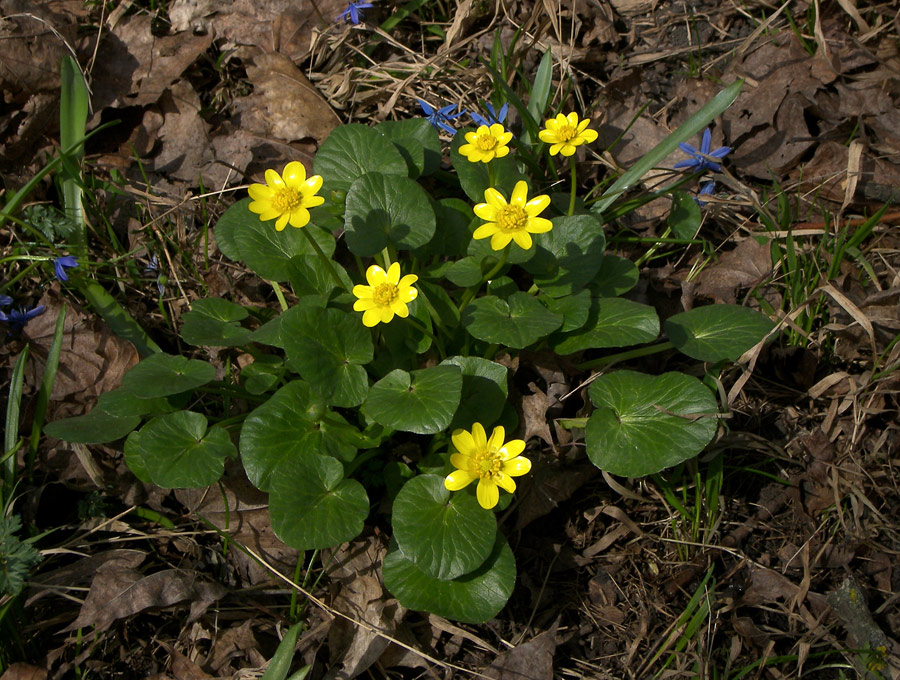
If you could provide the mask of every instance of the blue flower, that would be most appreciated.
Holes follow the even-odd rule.
[[[475,112],[471,112],[470,116],[475,123],[480,126],[482,125],[490,127],[493,124],[499,124],[503,125],[507,115],[508,109],[508,103],[504,103],[497,113],[491,103],[487,102],[486,104],[489,114],[487,118],[486,118]]]
[[[9,325],[10,332],[16,332],[21,331],[30,320],[42,314],[46,309],[42,304],[30,310],[26,310],[21,307],[17,309],[12,309],[8,314],[0,311],[0,321],[5,322]]]
[[[418,100],[418,103],[424,113],[426,118],[435,128],[439,128],[447,132],[452,135],[455,135],[456,130],[449,125],[449,121],[465,114],[466,110],[461,110],[455,114],[451,113],[456,107],[455,103],[440,108],[436,110],[428,104],[422,100]]]
[[[57,258],[53,261],[56,278],[60,281],[65,282],[69,280],[66,269],[78,267],[77,259],[73,256],[69,255]]]
[[[372,3],[351,1],[348,4],[347,8],[337,17],[336,21],[341,21],[342,19],[356,25],[360,23],[362,19],[362,14],[359,10],[373,7]]]
[[[8,296],[0,294],[0,308],[9,306],[13,304],[13,299]]]
[[[707,170],[714,172],[721,172],[721,165],[708,158],[721,159],[725,157],[731,151],[731,147],[722,147],[710,152],[711,140],[711,133],[708,127],[703,134],[700,151],[688,143],[680,143],[679,148],[685,153],[692,157],[686,160],[680,161],[673,166],[674,169],[693,169],[697,172],[701,172]]]
[[[705,207],[708,203],[700,197],[708,196],[712,196],[714,192],[715,182],[711,180],[702,185],[698,194],[694,199],[697,204],[701,207]]]
[[[153,254],[144,269],[144,275],[149,277],[156,276],[156,285],[159,292],[160,296],[164,295],[167,278],[163,274],[159,272],[159,263],[157,255]]]

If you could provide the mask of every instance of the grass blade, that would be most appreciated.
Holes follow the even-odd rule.
[[[72,152],[62,155],[62,169],[60,180],[65,214],[78,225],[72,240],[83,252],[86,247],[86,240],[82,202],[82,188],[81,163],[85,146],[77,140],[83,139],[89,108],[89,94],[79,66],[70,56],[65,56],[61,64],[60,137],[61,147],[65,149],[72,148]]]
[[[142,357],[162,351],[160,347],[152,340],[146,332],[122,306],[104,289],[98,283],[88,282],[81,287],[81,291],[94,309],[110,327],[115,334],[132,342]]]
[[[52,389],[58,369],[67,307],[63,304],[60,308],[51,344],[46,362],[41,386],[37,395],[26,467],[26,475],[31,479],[33,464],[37,450]]]
[[[2,505],[0,512],[4,511],[12,496],[12,491],[15,481],[15,469],[16,461],[15,450],[19,444],[18,434],[22,392],[24,379],[24,372],[28,354],[28,346],[27,344],[17,358],[11,375],[5,425],[3,474]]]

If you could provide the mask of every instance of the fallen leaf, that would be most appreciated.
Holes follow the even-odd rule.
[[[228,670],[229,662],[237,656],[246,656],[247,652],[258,649],[258,644],[251,629],[252,619],[247,619],[242,624],[227,629],[216,636],[207,659],[206,665],[220,676],[233,674],[234,670]]]
[[[73,563],[50,571],[46,571],[32,577],[30,583],[32,590],[26,602],[27,607],[42,597],[53,594],[53,590],[49,586],[77,587],[87,584],[96,573],[102,569],[133,569],[139,566],[146,558],[146,554],[139,550],[123,549],[113,549],[82,558]]]
[[[502,653],[483,673],[488,677],[497,680],[550,680],[554,677],[553,670],[553,657],[556,647],[557,620],[550,629],[539,634],[527,642],[518,645],[509,650]]]
[[[211,604],[225,595],[227,590],[219,584],[200,580],[196,573],[178,569],[168,569],[146,576],[134,569],[117,567],[99,569],[91,584],[90,590],[75,621],[62,631],[66,632],[93,625],[99,631],[105,630],[116,620],[130,616],[150,608],[171,606],[187,600],[191,602],[188,623],[201,616]]]
[[[734,303],[736,299],[736,292],[753,286],[761,282],[772,273],[771,252],[768,241],[762,244],[758,243],[755,238],[746,238],[733,250],[723,254],[716,263],[705,268],[698,277],[697,294],[711,298],[718,302]]]
[[[48,673],[46,669],[41,668],[24,663],[12,663],[0,677],[0,680],[46,680]]]
[[[157,106],[145,115],[145,122],[149,116],[162,116],[162,122],[158,130],[158,136],[161,143],[159,153],[150,159],[149,168],[156,172],[165,174],[168,178],[194,183],[201,174],[201,169],[214,161],[207,132],[207,125],[199,115],[202,105],[199,96],[191,83],[185,80],[181,80],[174,84],[160,96]]]

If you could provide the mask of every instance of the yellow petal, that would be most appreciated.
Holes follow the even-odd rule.
[[[286,226],[289,220],[290,216],[288,213],[282,213],[278,218],[275,224],[276,231],[282,231]]]
[[[386,282],[386,274],[380,266],[376,265],[371,265],[366,272],[366,278],[370,286],[376,287]]]
[[[534,217],[538,215],[551,204],[550,197],[547,195],[538,195],[527,202],[523,207],[526,214],[530,217]]]
[[[510,460],[521,454],[524,450],[526,441],[518,439],[508,441],[500,450],[501,460]]]
[[[353,307],[354,311],[365,311],[376,308],[377,304],[370,298],[365,299],[359,299],[355,301]]]
[[[455,453],[450,456],[451,465],[460,470],[471,470],[472,466],[472,459],[471,457],[461,453]]]
[[[497,450],[501,449],[504,445],[505,429],[503,426],[496,426],[494,429],[487,443],[488,447]]]
[[[498,207],[485,203],[475,204],[473,211],[476,216],[482,219],[490,221],[496,221],[498,211]]]
[[[374,290],[369,286],[358,284],[353,287],[352,291],[353,295],[359,298],[372,298],[374,294]]]
[[[498,233],[499,229],[496,224],[495,222],[484,224],[477,228],[473,234],[473,239],[478,240],[492,236]]]
[[[561,145],[560,153],[564,156],[568,157],[572,156],[576,151],[576,147],[570,143],[565,143],[567,144]]]
[[[508,146],[502,146],[498,148],[494,153],[496,157],[501,158],[505,157],[509,154],[510,150]]]
[[[516,243],[520,247],[524,250],[530,249],[533,243],[533,241],[531,237],[527,231],[518,231],[512,234],[512,238]]]
[[[405,318],[409,316],[409,311],[406,303],[398,300],[390,304],[390,308],[393,313],[402,318]]]
[[[307,225],[310,220],[310,213],[306,208],[300,207],[291,212],[289,221],[291,225],[296,228],[301,228]]]
[[[477,450],[484,451],[487,445],[487,440],[486,433],[482,425],[476,422],[472,427],[472,436]]]
[[[284,186],[284,182],[281,177],[276,171],[268,168],[265,172],[265,176],[266,184],[271,188],[281,188]]]
[[[398,284],[400,277],[400,266],[398,262],[394,262],[389,266],[386,277],[387,277],[387,282],[395,286]]]
[[[497,486],[494,481],[488,478],[482,478],[479,481],[476,491],[477,500],[484,509],[491,509],[496,506],[499,499],[499,492]]]
[[[490,246],[495,251],[499,251],[506,247],[512,240],[512,234],[501,232],[499,231],[492,236]]]
[[[527,458],[519,456],[502,463],[501,470],[504,474],[512,476],[519,476],[529,473],[532,467],[531,461]]]
[[[306,180],[299,189],[304,195],[308,195],[310,196],[317,193],[321,189],[323,182],[323,178],[318,175],[314,175]]]
[[[477,451],[474,440],[471,433],[461,429],[457,429],[452,433],[451,438],[453,444],[459,453],[470,456],[475,455]]]
[[[486,203],[496,208],[501,208],[506,206],[507,204],[506,200],[502,194],[493,187],[485,189],[484,195]]]
[[[557,141],[557,135],[553,132],[548,129],[539,131],[539,139],[546,143],[553,143]]]
[[[306,170],[302,163],[296,161],[292,161],[285,166],[282,175],[285,185],[294,190],[299,191],[306,180]]]
[[[407,286],[410,286],[415,283],[418,279],[417,275],[409,274],[402,277],[397,284],[399,288],[403,288]]]
[[[581,133],[581,137],[583,138],[586,143],[591,143],[595,141],[598,137],[598,133],[594,130],[590,129],[586,129]]]
[[[560,153],[560,150],[565,147],[565,143],[554,143],[549,150],[550,156],[554,156]]]
[[[570,112],[566,117],[567,123],[573,127],[573,128],[577,128],[578,124],[579,124],[579,120],[578,116],[576,112]]]
[[[445,488],[451,491],[457,491],[464,488],[478,477],[469,472],[464,470],[457,470],[446,477],[444,482]]]
[[[478,136],[478,132],[466,132],[464,136],[465,140],[471,144],[475,144],[477,140]],[[461,154],[462,152],[463,146],[459,148]]]
[[[273,191],[263,184],[254,183],[249,186],[248,193],[251,198],[258,201],[261,200],[268,200],[272,198]]]
[[[528,188],[527,184],[524,180],[520,180],[516,184],[513,190],[510,200],[510,204],[524,206],[527,200],[527,194]]]
[[[516,483],[511,477],[501,472],[494,477],[494,480],[499,487],[510,493],[514,493],[516,489]]]
[[[395,314],[393,310],[388,306],[384,306],[380,308],[380,321],[383,323],[389,323],[393,318]]]
[[[531,233],[545,233],[551,230],[553,225],[551,221],[544,218],[537,217],[533,217],[528,220],[526,227],[526,230]]]
[[[365,311],[362,320],[364,325],[368,327],[373,327],[377,325],[380,321],[381,315],[379,309],[373,308]]]

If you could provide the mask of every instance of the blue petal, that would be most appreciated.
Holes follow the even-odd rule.
[[[701,145],[700,152],[705,155],[709,153],[711,144],[711,132],[709,127],[707,127],[703,134]]]
[[[423,112],[428,116],[432,116],[436,111],[428,104],[422,100],[418,98],[418,103]]]
[[[707,154],[711,156],[717,158],[724,158],[727,154],[731,152],[731,147],[721,147]]]
[[[4,307],[9,306],[13,304],[13,299],[8,296],[0,294],[0,307]]]
[[[479,114],[475,112],[470,112],[470,116],[475,123],[479,126],[489,126],[490,122]]]
[[[680,169],[693,168],[701,165],[701,161],[695,158],[692,158],[677,162],[673,165],[673,169],[679,170]]]
[[[694,147],[690,143],[683,142],[678,145],[683,152],[687,154],[695,157],[699,155],[699,151]]]

